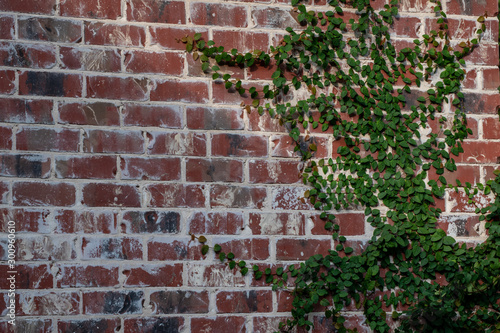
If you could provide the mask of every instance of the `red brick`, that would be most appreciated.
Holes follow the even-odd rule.
[[[247,10],[245,6],[227,4],[209,3],[198,3],[191,3],[191,22],[196,25],[209,25],[222,26],[243,27],[247,27]]]
[[[82,79],[81,75],[73,74],[42,72],[22,72],[19,76],[19,95],[35,95],[61,97],[82,97]]]
[[[451,39],[456,40],[465,41],[476,37],[475,31],[477,30],[477,26],[475,18],[469,20],[461,18],[459,19],[447,18],[447,22],[449,35]],[[431,30],[439,31],[439,25],[437,22],[438,18],[434,18],[430,19],[426,19],[426,26],[425,33],[429,34]]]
[[[498,142],[486,141],[465,141],[462,145],[465,152],[457,158],[457,162],[470,163],[474,164],[481,163],[498,163],[500,159],[500,146]]]
[[[293,152],[296,145],[295,141],[288,135],[275,135],[271,137],[272,146],[271,156],[276,157],[291,157],[296,158],[300,154],[297,152]],[[300,140],[300,146],[302,150],[310,150],[309,146],[312,144],[316,145],[317,151],[310,151],[313,153],[313,157],[320,158],[324,158],[328,157],[328,140],[323,137],[311,137],[309,141],[305,142],[301,137]],[[338,151],[334,149],[334,154]]]
[[[454,237],[479,237],[485,235],[480,233],[480,224],[478,216],[472,216],[449,215],[445,216],[441,216],[437,222],[439,228],[442,229],[450,235]]]
[[[266,188],[260,187],[233,186],[221,185],[212,185],[210,191],[210,204],[212,208],[216,207],[235,208],[255,208],[259,209],[263,208],[267,195]]]
[[[84,28],[85,43],[88,45],[98,45],[121,46],[144,46],[146,37],[145,30],[144,28],[130,25],[119,25],[96,22],[86,22]]]
[[[283,186],[278,188],[273,191],[272,204],[272,208],[282,210],[282,209],[289,210],[310,210],[314,208],[307,199],[301,200],[304,196],[306,189],[302,188],[294,187],[287,187]]]
[[[361,213],[342,213],[340,214],[335,214],[335,218],[334,223],[339,225],[340,229],[339,229],[338,233],[343,236],[356,236],[365,234],[365,215]],[[314,226],[310,232],[314,235],[331,235],[332,231],[325,230],[325,220],[320,219],[318,215],[312,216]]]
[[[93,153],[144,153],[144,138],[140,131],[132,131],[122,130],[118,131],[98,130],[88,130],[84,133],[83,148],[84,152]]]
[[[14,23],[14,17],[10,16],[0,16],[0,39],[13,39],[14,37],[15,26]]]
[[[248,291],[222,291],[217,293],[216,298],[217,313],[240,313],[271,312],[273,307],[272,296],[272,292],[268,290],[250,290]]]
[[[131,233],[161,233],[159,234],[168,233],[178,233],[180,229],[180,223],[181,217],[178,212],[168,211],[130,211],[123,214],[122,225],[122,232]]]
[[[495,170],[500,170],[500,167],[488,166],[484,166],[485,175],[485,179],[486,181],[495,179],[496,177],[496,175],[494,173]]]
[[[11,150],[12,148],[12,130],[10,127],[0,126],[0,150]]]
[[[268,147],[267,138],[260,135],[223,134],[214,134],[212,137],[212,154],[215,156],[227,156],[250,157],[259,157],[266,156]]]
[[[128,333],[137,333],[173,330],[173,332],[179,332],[183,331],[184,327],[184,318],[180,317],[140,317],[138,318],[128,318],[124,319],[124,331]]]
[[[77,21],[64,20],[52,18],[31,18],[21,18],[18,20],[19,32],[18,30],[19,39],[26,39],[30,40],[54,42],[69,43],[80,43],[82,38],[81,31],[81,22]]]
[[[253,238],[249,239],[236,239],[227,241],[223,241],[221,238],[217,243],[221,245],[222,251],[227,253],[231,252],[234,253],[236,260],[264,260],[269,258],[270,254],[269,243],[269,239],[265,238]]]
[[[29,264],[17,264],[15,268],[16,274],[16,289],[53,289],[53,277],[50,266],[46,264],[45,265]],[[7,279],[10,275],[7,271],[12,271],[7,264],[0,266],[0,289],[10,290],[10,283]]]
[[[15,71],[1,70],[0,71],[0,94],[13,94],[15,91]]]
[[[462,58],[467,61],[467,63],[476,65],[497,66],[498,62],[499,48],[498,44],[482,44],[480,43],[478,47],[474,49],[472,53]]]
[[[490,95],[486,94],[466,93],[465,96],[464,109],[467,113],[482,114],[497,114],[497,109],[500,104],[500,97],[499,93]]]
[[[165,265],[155,264],[150,264],[146,265],[142,265],[138,267],[127,267],[122,273],[126,276],[123,285],[127,287],[178,287],[182,285],[182,276],[183,268],[182,264]]]
[[[161,291],[152,293],[150,297],[150,304],[153,309],[153,313],[158,314],[163,314],[208,313],[209,309],[209,296],[207,291],[200,291],[202,292],[178,290],[179,291]]]
[[[48,100],[31,100],[7,98],[5,99],[0,99],[0,109],[3,111],[0,115],[0,122],[19,123],[31,123],[52,124],[54,123],[52,113],[53,102]]]
[[[87,77],[87,96],[90,98],[98,98],[141,101],[147,99],[148,85],[149,80],[144,78],[141,79],[129,77],[115,77],[95,76]],[[109,88],[113,86],[113,90]]]
[[[61,265],[58,267],[57,280],[57,288],[94,287],[113,287],[119,285],[119,275],[118,266],[111,266],[107,265],[106,267],[90,265],[80,265]]]
[[[30,178],[48,178],[50,175],[50,158],[46,156],[36,155],[22,155],[7,154],[3,155],[0,155],[0,176]]]
[[[343,314],[346,319],[345,324],[344,322],[345,327],[355,332],[362,333],[369,333],[372,331],[367,324],[366,326],[366,320],[363,314]],[[315,316],[313,320],[314,326],[315,328],[313,332],[316,333],[323,333],[330,332],[336,330],[336,329],[331,318],[326,318],[323,316]]]
[[[54,235],[48,236],[37,235],[31,237],[25,236],[21,238],[20,237],[16,238],[17,251],[16,256],[17,261],[29,260],[30,261],[60,261],[75,260],[77,256],[76,241],[77,241],[76,237],[68,237],[67,235],[63,237],[55,237]]]
[[[64,16],[83,17],[97,19],[105,19],[116,20],[121,14],[121,9],[120,0],[108,0],[104,1],[98,0],[74,1],[70,0],[61,0],[60,7],[61,15]]]
[[[194,182],[243,182],[243,162],[236,160],[210,159],[186,159],[186,180]]]
[[[124,61],[125,71],[131,73],[141,73],[162,74],[179,76],[183,73],[184,61],[184,55],[182,54],[170,52],[156,52],[134,51],[129,51],[124,53]]]
[[[498,68],[494,68],[496,69],[483,69],[483,85],[484,89],[493,90],[497,90],[497,89],[500,85],[500,76]]]
[[[309,239],[279,239],[276,244],[276,258],[279,260],[304,260],[318,253],[322,254],[326,254],[331,248],[331,241],[328,239]]]
[[[134,104],[125,104],[122,111],[124,119],[124,125],[129,126],[145,126],[165,128],[181,128],[182,120],[182,113],[180,107],[174,105],[170,106],[158,105]]]
[[[83,234],[81,233],[90,234],[117,234],[117,213],[109,211],[88,211],[79,209],[75,211],[71,210],[59,210],[54,213],[54,219],[57,223],[57,227],[54,231],[57,233],[76,234],[74,233]]]
[[[123,260],[142,260],[143,254],[142,241],[139,239],[127,237],[113,238],[99,238],[83,237],[81,249],[82,251],[82,259],[86,260],[91,259],[100,259]]]
[[[458,0],[450,0],[447,4],[447,14],[452,14],[473,16],[477,16],[484,15],[485,11],[489,16],[493,16],[498,10],[497,3],[493,1],[472,1],[465,3]]]
[[[213,98],[213,102],[219,104],[224,104],[241,105],[242,103],[246,105],[252,105],[253,99],[248,92],[241,94],[232,86],[230,89],[226,89],[225,86],[221,80],[216,81],[212,82]],[[257,91],[262,91],[263,87],[263,84],[258,82],[248,82],[242,84],[242,88],[249,90],[251,87],[255,87]]]
[[[187,127],[190,129],[219,130],[224,130],[229,129],[236,130],[240,130],[244,128],[243,115],[243,111],[240,109],[220,108],[192,107],[188,107],[186,111],[187,123]]]
[[[297,161],[257,160],[251,160],[249,163],[249,183],[282,184],[292,184],[302,181],[300,170],[301,163]]]
[[[112,156],[96,156],[74,157],[64,156],[66,157],[57,157],[55,164],[55,176],[58,178],[70,178],[77,179],[81,178],[86,179],[114,179],[117,171],[116,162],[116,157]]]
[[[205,203],[204,186],[179,184],[156,184],[147,186],[146,190],[150,193],[150,199],[147,205],[149,207],[188,207],[193,208],[204,207]]]
[[[5,317],[4,321],[0,321],[0,331],[7,333],[16,333],[20,331],[26,332],[49,333],[53,333],[53,324],[51,319],[36,319],[30,318],[16,317],[15,326],[9,323],[8,320],[11,318]]]
[[[152,132],[150,135],[148,132],[149,141],[148,150],[149,154],[166,154],[171,155],[194,156],[206,156],[206,135],[201,133],[195,133],[191,132],[185,133],[176,133]]]
[[[16,307],[19,311],[19,316],[60,316],[75,315],[79,314],[79,308],[80,298],[79,293],[75,292],[33,292],[27,293],[20,294],[19,301],[20,304]]]
[[[173,27],[163,27],[156,26],[150,27],[151,39],[151,44],[160,46],[167,49],[180,50],[185,50],[186,48],[185,44],[179,41],[184,37],[189,36],[194,36],[195,33],[200,33],[203,40],[208,41],[208,29],[195,27],[197,28]]]
[[[59,104],[59,113],[60,123],[67,124],[89,125],[112,126],[120,126],[120,119],[118,107],[112,103],[96,102],[94,103],[63,103]]]
[[[141,195],[138,186],[117,184],[113,183],[91,183],[83,186],[83,199],[82,204],[88,207],[141,207]]]
[[[462,165],[458,165],[456,171],[450,172],[446,168],[443,175],[449,184],[456,185],[456,179],[460,180],[462,184],[463,183],[468,182],[472,184],[480,183],[480,167],[478,166]],[[434,172],[434,168],[428,171],[430,181],[431,180],[435,180],[437,181],[440,175],[438,175]]]
[[[191,318],[191,329],[193,332],[216,333],[227,333],[231,332],[246,333],[245,317],[237,317],[235,316],[225,317],[219,316],[215,317]]]
[[[294,298],[293,293],[288,290],[279,290],[277,294],[277,302],[278,306],[277,308],[277,312],[291,312],[293,308],[293,300]]]
[[[393,27],[395,34],[399,37],[418,38],[420,29],[422,24],[421,20],[419,18],[411,17],[399,17],[394,20]]]
[[[38,182],[18,182],[13,184],[13,203],[17,206],[71,206],[75,204],[75,189],[74,185],[66,183]]]
[[[439,120],[437,116],[434,120],[429,119],[428,124],[432,130],[432,133],[436,133],[438,136],[438,138],[445,138],[444,131],[446,129],[452,129],[453,123],[453,117],[448,117],[446,121],[442,124]],[[467,128],[472,129],[472,134],[468,134],[468,138],[472,139],[479,138],[478,122],[475,118],[467,117]]]
[[[280,328],[280,322],[286,323],[286,321],[291,319],[291,316],[286,317],[286,316],[277,317],[275,316],[266,317],[262,316],[252,317],[253,323],[253,332],[258,333],[275,332],[279,332]],[[298,330],[298,332],[304,333],[305,330]]]
[[[208,78],[212,79],[213,71],[209,70],[205,72],[202,68],[202,63],[200,59],[194,60],[192,53],[186,56],[187,64],[188,76],[201,77]],[[232,66],[228,65],[218,64],[219,68],[219,74],[221,74],[221,78],[225,74],[229,74],[232,79],[239,79],[243,80],[245,76],[245,70],[243,66]],[[209,64],[210,68],[218,63],[214,59],[209,59]]]
[[[275,8],[267,6],[265,7],[254,7],[252,11],[252,20],[256,28],[286,29],[287,27],[291,27],[295,29],[301,27],[299,23],[293,17],[289,8]]]
[[[208,103],[208,86],[206,82],[182,80],[160,80],[155,82],[155,84],[151,91],[151,101],[168,101],[194,103]]]
[[[0,8],[2,8],[2,11],[9,11],[25,13],[53,14],[55,10],[56,6],[56,0],[38,1],[40,0],[21,0],[17,1],[5,0],[0,0]]]
[[[121,179],[159,180],[163,181],[180,180],[181,174],[180,158],[162,158],[150,157],[144,158],[140,157],[121,157]]]
[[[4,66],[21,67],[48,69],[53,68],[56,64],[56,48],[52,45],[31,45],[8,43],[0,43],[0,57],[2,60]]]
[[[272,60],[270,64],[266,66],[256,65],[251,66],[247,71],[249,80],[272,80],[272,77],[273,73],[277,70],[276,63]],[[280,68],[285,74],[285,76],[289,73],[286,68],[285,66],[280,66]]]
[[[58,320],[58,332],[72,332],[77,333],[90,332],[113,333],[119,331],[121,327],[121,320],[118,318],[110,319],[112,318],[106,319],[84,319],[78,320],[74,319],[68,320]]]
[[[306,219],[303,214],[295,213],[249,213],[249,225],[253,235],[305,235],[305,230]]]
[[[459,190],[458,193],[454,190],[450,190],[448,193],[448,201],[451,206],[451,212],[468,212],[473,213],[477,207],[480,208],[486,207],[488,204],[492,202],[492,198],[480,193],[473,197],[472,200],[476,203],[469,203],[469,199],[470,200],[464,191]]]
[[[217,46],[223,45],[227,51],[228,50],[235,48],[242,52],[246,52],[254,50],[260,50],[265,51],[269,49],[269,37],[267,33],[255,32],[241,31],[237,31],[217,30],[213,32],[213,39]]]
[[[48,210],[38,209],[12,209],[6,208],[4,209],[0,209],[0,217],[2,217],[4,221],[15,221],[15,226],[16,232],[52,233],[53,227],[50,226],[49,217],[50,212]],[[0,228],[1,232],[7,232],[7,223],[4,223]]]
[[[61,68],[65,69],[89,71],[102,72],[121,72],[121,58],[118,50],[108,50],[80,47],[60,47],[60,54],[59,58],[61,62]]]
[[[201,248],[203,246],[197,241],[192,241],[191,238],[183,238],[176,237],[174,238],[153,238],[148,241],[148,261],[161,261],[184,260],[202,260]],[[182,284],[182,279],[177,279],[175,283]]]
[[[108,291],[84,292],[82,300],[84,314],[142,314],[142,303],[144,300],[144,293],[141,291],[125,291],[121,290],[119,291]]]
[[[223,235],[228,234],[233,235],[240,234],[244,228],[243,213],[223,212],[197,212],[190,216],[188,220],[189,232],[193,234],[210,234]]]
[[[185,3],[182,1],[177,1],[161,2],[153,0],[129,0],[127,3],[127,19],[130,21],[146,22],[161,23],[182,24],[186,23]]]
[[[249,129],[251,131],[274,132],[286,132],[285,127],[279,124],[279,120],[275,118],[270,118],[269,114],[259,115],[257,111],[252,111],[249,115],[248,113]]]

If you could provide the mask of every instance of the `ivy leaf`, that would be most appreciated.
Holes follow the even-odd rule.
[[[202,255],[206,255],[207,254],[209,250],[209,246],[207,245],[203,245],[201,249],[201,251]]]

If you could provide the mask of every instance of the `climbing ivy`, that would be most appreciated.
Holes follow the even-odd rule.
[[[409,46],[401,47],[391,40],[390,27],[398,13],[398,2],[393,0],[381,10],[375,11],[368,0],[330,0],[332,11],[316,12],[294,0],[292,4],[303,29],[286,28],[287,33],[279,45],[266,52],[258,50],[244,54],[235,49],[228,51],[210,41],[204,41],[199,34],[182,38],[187,50],[215,80],[221,80],[226,88],[251,97],[253,101],[244,107],[249,112],[267,113],[285,125],[306,165],[303,171],[303,182],[311,187],[304,195],[321,215],[336,244],[336,248],[323,254],[316,254],[299,265],[262,270],[256,264],[251,268],[256,279],[264,278],[274,289],[284,287],[290,278],[294,278],[292,319],[281,325],[285,331],[297,326],[312,327],[308,315],[320,305],[338,332],[346,332],[344,309],[352,303],[364,312],[367,324],[374,332],[387,332],[394,321],[399,332],[492,332],[500,330],[499,276],[500,270],[500,176],[474,188],[469,184],[447,184],[444,172],[457,170],[454,158],[463,152],[462,142],[471,132],[463,108],[465,95],[459,90],[466,73],[464,59],[480,42],[487,13],[478,18],[477,38],[461,42],[454,48],[449,36],[446,16],[439,1],[435,2],[436,28]],[[443,198],[447,190],[463,191],[482,219],[487,220],[488,240],[474,247],[461,244],[436,226],[441,210],[436,207],[436,198]],[[335,212],[354,207],[364,209],[367,220],[374,229],[373,236],[361,253],[346,245],[346,238],[338,235],[339,227],[335,222]],[[267,66],[276,65],[271,84],[259,88],[246,86],[242,81],[222,72],[219,66]],[[339,144],[335,158],[315,159],[316,145],[310,133],[317,128],[332,134]],[[216,244],[213,249],[221,261],[245,275],[249,270],[245,261],[239,260]],[[479,194],[490,196],[493,203],[485,208],[476,204],[474,198]],[[343,10],[351,6],[357,17],[345,22]],[[206,237],[192,235],[203,243],[202,254],[209,252]],[[308,99],[297,98],[299,91],[308,91]],[[395,309],[387,318],[385,306]]]

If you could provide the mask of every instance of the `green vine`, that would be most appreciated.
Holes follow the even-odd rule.
[[[461,143],[471,132],[467,126],[461,82],[465,78],[464,59],[479,43],[487,14],[478,18],[477,38],[459,43],[459,50],[454,50],[449,36],[446,16],[439,1],[434,6],[438,27],[414,42],[414,46],[397,49],[391,41],[390,27],[398,13],[398,3],[394,0],[382,10],[375,11],[368,0],[330,1],[333,10],[322,13],[309,10],[294,0],[293,4],[303,29],[299,31],[287,28],[288,33],[277,47],[271,47],[271,52],[257,51],[243,54],[236,50],[225,51],[223,46],[215,46],[213,41],[203,41],[200,34],[181,39],[205,72],[212,71],[213,80],[222,80],[226,88],[251,96],[253,102],[244,109],[274,116],[287,127],[298,151],[307,164],[303,172],[303,181],[311,187],[304,195],[320,213],[337,246],[324,254],[316,254],[299,265],[262,270],[256,264],[252,268],[256,279],[264,278],[276,289],[284,286],[289,278],[294,278],[292,319],[281,325],[284,331],[300,326],[312,327],[308,315],[320,305],[338,332],[352,331],[345,326],[344,309],[352,303],[363,310],[368,326],[376,332],[389,332],[393,320],[399,332],[494,332],[500,330],[500,176],[474,188],[469,184],[448,185],[443,172],[457,170],[454,157],[463,152]],[[464,191],[482,220],[487,219],[488,240],[472,248],[460,243],[435,226],[441,211],[435,205],[435,198],[442,198],[447,190]],[[346,238],[338,235],[339,226],[335,224],[335,212],[354,206],[364,208],[367,220],[374,228],[373,237],[360,255],[345,244]],[[272,64],[277,68],[272,77],[272,83],[259,90],[255,87],[246,87],[242,81],[222,72],[219,66],[267,66]],[[334,158],[314,159],[316,146],[310,134],[316,128],[331,132],[340,145]],[[248,273],[247,263],[226,252],[217,243],[213,249],[232,268],[238,267],[243,275]],[[473,199],[480,193],[491,196],[493,203],[485,208],[477,205]],[[295,92],[306,88],[310,94],[307,99],[290,102]],[[358,17],[345,22],[343,10],[349,4]],[[433,122],[440,124],[439,133],[424,134]],[[203,243],[202,254],[210,251],[205,238],[193,236]],[[394,308],[391,318],[387,318],[385,307]],[[428,179],[436,173],[438,181]],[[440,277],[447,282],[438,283]]]

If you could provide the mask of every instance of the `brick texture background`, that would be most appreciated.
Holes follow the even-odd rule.
[[[207,1],[117,0],[0,0],[0,213],[1,219],[0,260],[6,260],[6,222],[13,219],[17,226],[17,328],[29,332],[271,332],[288,314],[291,299],[288,291],[273,292],[261,282],[231,272],[212,257],[202,258],[199,243],[191,241],[189,233],[204,234],[211,245],[217,243],[250,263],[287,264],[333,247],[330,235],[325,232],[316,212],[299,200],[305,188],[299,181],[299,163],[284,129],[272,119],[242,112],[239,95],[227,93],[221,84],[212,81],[174,39],[197,32],[224,45],[249,50],[277,45],[287,26],[297,26],[286,0]],[[500,123],[497,115],[499,75],[498,70],[498,20],[490,16],[481,47],[467,58],[467,109],[473,134],[464,145],[465,153],[458,159],[458,178],[470,182],[486,182],[500,163]],[[440,224],[448,233],[467,243],[484,240],[484,229],[468,208],[464,197],[450,192],[438,203],[444,211]],[[401,0],[399,20],[393,25],[394,42],[404,45],[433,28],[432,4],[424,0]],[[473,36],[477,16],[497,12],[497,0],[471,1],[444,1],[454,42]],[[341,233],[360,249],[371,235],[362,212],[347,211],[337,214]],[[273,70],[230,68],[229,72],[249,83],[264,84]],[[315,133],[319,157],[333,155],[338,144],[327,134]],[[6,315],[7,265],[0,264],[0,314]],[[330,331],[329,323],[319,313],[314,319],[317,333]],[[363,317],[354,311],[347,321],[362,332]],[[326,10],[325,0],[314,0],[316,10]],[[12,331],[2,316],[0,332]],[[386,1],[378,0],[373,5],[380,8]]]

